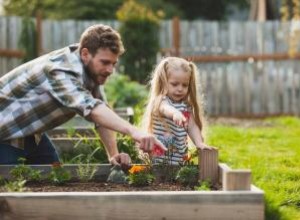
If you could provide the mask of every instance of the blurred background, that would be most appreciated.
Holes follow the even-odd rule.
[[[161,57],[171,55],[184,57],[196,62],[200,70],[201,86],[204,95],[206,115],[213,116],[260,117],[276,115],[300,115],[300,86],[298,57],[299,42],[299,0],[185,0],[154,0],[150,1],[142,0],[89,0],[85,1],[75,0],[67,0],[63,2],[52,0],[1,0],[0,35],[0,75],[4,74],[21,63],[48,52],[77,42],[83,30],[91,24],[102,23],[110,25],[121,32],[127,51],[120,61],[117,72],[130,81],[145,85],[154,66]],[[128,98],[121,103],[114,97],[110,102],[117,107],[137,104],[137,98],[141,100],[143,93],[138,97],[133,96],[131,91]]]

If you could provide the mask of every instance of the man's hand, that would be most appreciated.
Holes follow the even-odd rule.
[[[110,158],[109,161],[112,165],[119,165],[123,167],[126,166],[124,167],[128,166],[128,168],[131,164],[131,159],[129,155],[125,153],[119,153],[115,155]]]
[[[145,152],[149,153],[153,151],[155,145],[164,151],[168,150],[167,149],[155,136],[147,133],[142,132],[137,130],[132,134],[132,138],[137,142],[139,143],[139,148]]]

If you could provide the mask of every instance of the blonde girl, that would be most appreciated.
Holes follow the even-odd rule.
[[[153,133],[169,150],[162,155],[154,155],[154,161],[160,163],[166,161],[171,164],[178,164],[183,163],[188,154],[187,139],[188,135],[198,149],[212,149],[203,143],[202,128],[203,130],[203,118],[200,95],[197,83],[199,82],[197,78],[199,74],[194,63],[186,61],[185,59],[174,57],[166,57],[157,66],[154,71],[150,83],[150,92],[147,107],[143,119],[143,124],[148,132]]]

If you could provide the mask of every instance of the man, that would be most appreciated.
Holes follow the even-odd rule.
[[[79,45],[73,45],[47,54],[20,66],[0,78],[0,164],[16,164],[19,158],[24,156],[29,164],[48,164],[58,161],[58,156],[50,140],[43,132],[62,124],[78,114],[90,121],[94,122],[108,154],[109,160],[112,164],[130,164],[130,158],[127,154],[118,152],[114,131],[131,136],[139,145],[140,149],[146,152],[151,152],[155,144],[164,150],[166,149],[154,136],[142,132],[118,116],[104,103],[101,87],[112,73],[120,55],[125,51],[119,33],[110,27],[103,25],[93,25],[85,30],[81,36]]]

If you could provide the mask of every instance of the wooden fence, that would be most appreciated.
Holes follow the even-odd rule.
[[[290,32],[291,23],[282,23],[277,21],[260,23],[251,21],[247,22],[215,22],[195,21],[191,22],[175,20],[162,21],[159,37],[163,55],[173,55],[185,57],[196,62],[200,71],[201,87],[204,92],[206,111],[209,115],[260,116],[283,114],[300,115],[300,90],[299,53],[295,59],[290,59],[287,53],[288,49],[288,36]],[[82,31],[91,24],[104,23],[118,29],[119,25],[118,21],[84,21],[66,20],[62,21],[42,20],[37,16],[36,22],[39,32],[37,42],[40,54],[77,42]],[[20,64],[20,58],[24,55],[18,48],[18,43],[21,27],[21,17],[0,17],[0,75],[4,74],[16,66]],[[131,45],[126,45],[129,50]]]

